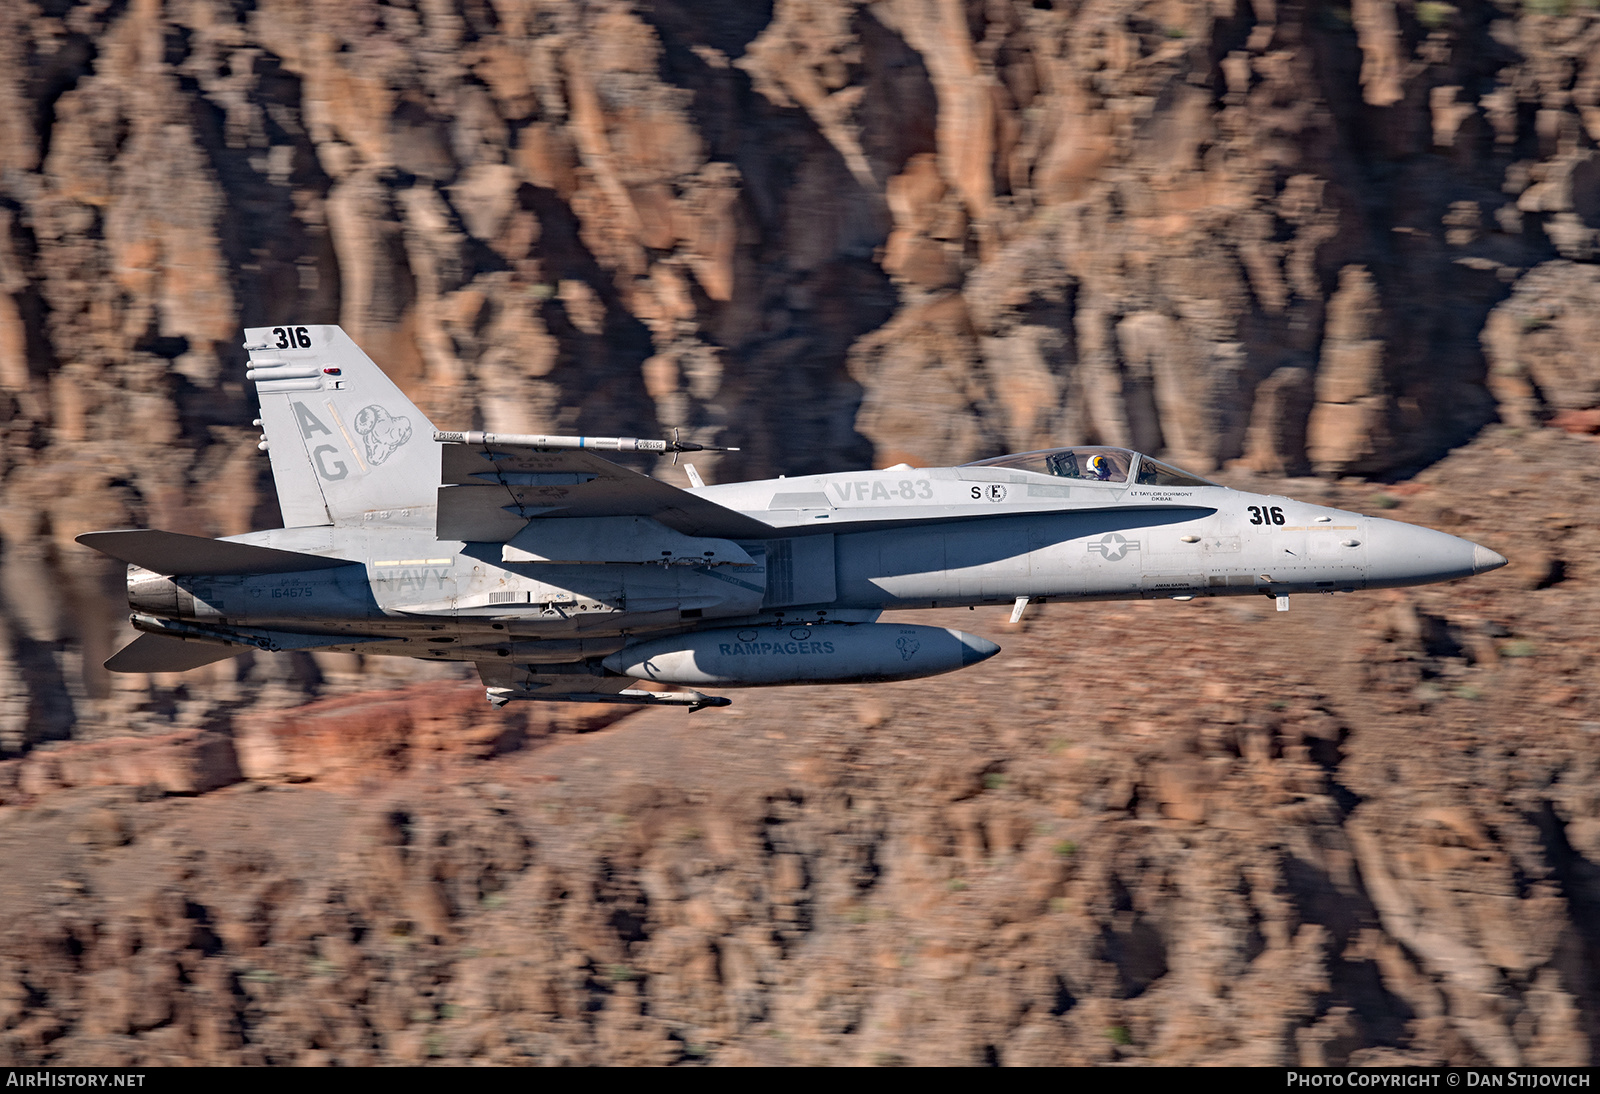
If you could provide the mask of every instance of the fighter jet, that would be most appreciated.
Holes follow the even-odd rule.
[[[179,672],[250,651],[333,650],[474,663],[494,705],[516,700],[726,706],[729,700],[696,689],[908,680],[960,669],[998,654],[995,642],[954,629],[879,620],[884,610],[1010,604],[1015,622],[1030,603],[1265,595],[1286,611],[1291,595],[1409,586],[1464,578],[1506,565],[1500,553],[1439,531],[1279,497],[1237,491],[1123,447],[1075,446],[1015,454],[952,467],[890,468],[705,486],[691,465],[685,490],[625,467],[601,453],[696,452],[707,446],[664,440],[439,431],[339,326],[254,327],[245,333],[263,435],[286,527],[213,540],[158,530],[99,531],[77,540],[126,564],[132,626],[143,633],[105,663],[115,673]]]

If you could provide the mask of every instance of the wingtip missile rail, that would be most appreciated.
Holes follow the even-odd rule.
[[[660,453],[671,452],[738,452],[738,448],[699,444],[677,440],[646,439],[622,437],[590,437],[508,434],[477,431],[436,431],[433,439],[442,443],[453,443],[489,447],[496,445],[506,445],[558,449],[587,449],[604,451]]]
[[[646,706],[682,706],[692,712],[709,707],[726,707],[732,705],[732,700],[719,696],[709,696],[693,690],[665,691],[652,691],[633,689],[611,692],[562,693],[552,694],[530,694],[507,688],[490,687],[486,689],[489,704],[498,709],[517,699],[534,699],[548,701]]]

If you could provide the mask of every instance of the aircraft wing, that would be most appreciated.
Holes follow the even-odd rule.
[[[505,543],[523,529],[529,520],[544,518],[632,516],[649,517],[687,536],[753,539],[772,538],[790,533],[624,467],[585,449],[549,449],[501,443],[479,444],[442,443],[442,484],[438,493],[437,532],[439,539]]]

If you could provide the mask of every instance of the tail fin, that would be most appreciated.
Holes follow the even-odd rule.
[[[440,478],[440,444],[433,439],[434,426],[365,353],[336,325],[251,328],[244,333],[251,360],[247,376],[256,382],[261,408],[261,420],[286,527],[357,523],[380,511],[387,522],[431,526]]]

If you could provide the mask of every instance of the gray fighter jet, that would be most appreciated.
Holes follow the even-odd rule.
[[[1266,595],[1287,610],[1290,595],[1417,585],[1471,576],[1506,564],[1497,552],[1436,530],[1222,486],[1125,448],[1077,445],[940,468],[907,467],[727,484],[679,489],[610,461],[600,453],[698,451],[702,446],[674,441],[439,432],[338,326],[285,326],[247,330],[246,346],[285,527],[215,540],[155,530],[98,531],[78,540],[129,565],[127,589],[139,637],[105,663],[112,672],[178,672],[253,650],[337,650],[475,663],[494,705],[515,699],[722,706],[729,700],[692,690],[641,690],[636,682],[715,688],[903,680],[956,670],[997,654],[997,644],[954,629],[877,621],[885,609],[1014,604],[1013,622],[1030,602]]]

